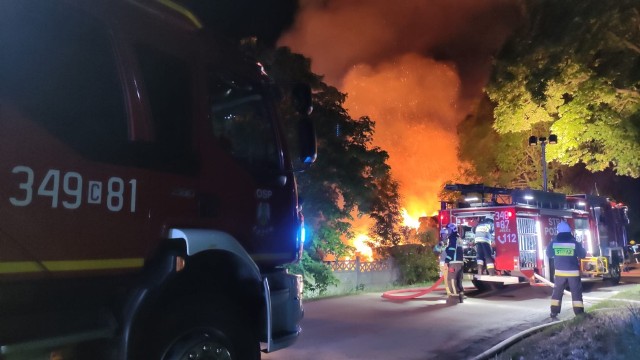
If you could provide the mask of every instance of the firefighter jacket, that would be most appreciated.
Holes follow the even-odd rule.
[[[445,259],[445,263],[449,264],[450,263],[463,263],[464,258],[463,257],[463,252],[462,247],[457,245],[458,236],[458,232],[453,232],[449,235],[448,240],[449,241],[445,251],[446,255]]]
[[[554,258],[555,276],[574,277],[580,276],[580,259],[586,257],[586,252],[581,243],[577,242],[570,232],[563,232],[558,234],[554,240],[549,244],[546,250],[546,253],[549,259]]]
[[[493,237],[494,227],[493,221],[488,219],[484,219],[479,222],[476,226],[474,230],[474,237],[475,242],[490,242]]]

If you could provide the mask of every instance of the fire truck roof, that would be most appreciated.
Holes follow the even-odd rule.
[[[567,196],[563,194],[530,189],[514,189],[486,186],[483,184],[449,184],[444,187],[447,190],[460,192],[462,196],[467,197],[467,200],[472,198],[467,196],[472,195],[479,195],[473,199],[480,202],[465,204],[460,203],[458,207],[466,207],[471,206],[476,207],[517,204],[534,206],[542,208],[561,209],[567,207]]]

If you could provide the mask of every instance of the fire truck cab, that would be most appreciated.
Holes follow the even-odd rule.
[[[493,218],[494,228],[492,247],[494,249],[496,276],[473,274],[472,280],[477,287],[482,288],[489,282],[508,284],[539,281],[553,281],[553,262],[546,257],[545,250],[557,232],[556,227],[559,222],[564,220],[570,225],[577,240],[582,243],[587,252],[587,257],[581,261],[581,271],[583,280],[594,279],[606,279],[614,283],[619,282],[624,259],[624,249],[628,242],[627,230],[629,221],[626,206],[611,201],[605,197],[589,195],[570,195],[526,189],[510,189],[484,186],[483,184],[452,184],[446,186],[446,190],[459,192],[460,196],[455,202],[442,202],[442,208],[439,213],[439,221],[441,228],[451,222],[459,227],[464,248],[473,248],[474,228],[476,224],[487,216]],[[467,256],[465,260],[473,262],[473,256]],[[473,265],[465,268],[474,269]],[[466,251],[467,255],[474,251]]]

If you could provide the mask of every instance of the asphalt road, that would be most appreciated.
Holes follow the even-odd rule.
[[[465,303],[451,306],[446,305],[444,291],[440,290],[409,301],[392,301],[381,298],[381,293],[374,293],[305,302],[305,317],[302,323],[303,332],[297,342],[292,347],[268,354],[263,354],[263,360],[315,360],[430,359],[471,359],[504,340],[531,327],[549,322],[549,301],[552,288],[524,285],[511,285],[504,289],[481,293],[469,290]],[[600,281],[589,286],[584,293],[585,303],[587,307],[624,289],[640,283],[640,276],[624,276],[620,285],[611,287]],[[564,295],[560,319],[573,317],[570,295]]]

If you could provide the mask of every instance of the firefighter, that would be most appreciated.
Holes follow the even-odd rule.
[[[443,253],[446,248],[447,233],[446,228],[443,228],[440,233],[440,238],[438,243],[434,246],[433,250],[434,254],[440,258],[442,253]]]
[[[448,231],[448,244],[445,251],[446,255],[444,260],[446,265],[445,279],[447,294],[447,304],[453,304],[462,303],[464,296],[462,282],[463,254],[462,247],[458,245],[458,234],[456,224],[449,223],[446,227]]]
[[[438,257],[439,262],[440,276],[445,276],[446,272],[446,266],[445,261],[446,253],[446,249],[448,241],[448,235],[449,233],[446,226],[440,230],[440,239],[438,244],[434,248],[434,253],[436,253]]]
[[[546,253],[549,259],[554,258],[555,273],[554,271],[555,283],[551,299],[550,314],[551,318],[556,318],[561,309],[561,304],[564,290],[568,284],[571,293],[573,310],[575,315],[580,315],[584,314],[584,306],[582,296],[582,286],[580,274],[580,259],[586,257],[586,252],[581,243],[577,242],[571,232],[571,228],[567,222],[561,221],[557,226],[557,237],[547,246]]]
[[[433,251],[438,257],[439,262],[440,260],[440,265],[444,265],[444,254],[447,247],[449,232],[448,232],[446,227],[443,227],[440,231],[440,239],[437,244],[433,247]]]
[[[491,241],[492,241],[494,229],[494,222],[492,216],[487,216],[477,224],[474,230],[474,240],[476,247],[477,275],[484,275],[485,266],[489,275],[495,275],[495,270],[494,259],[492,253]]]

